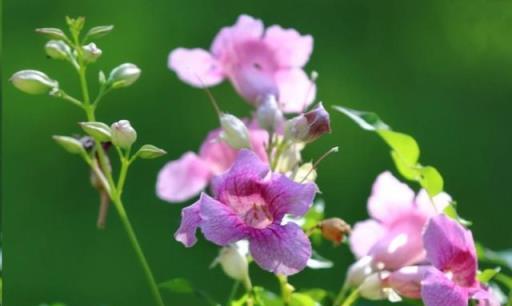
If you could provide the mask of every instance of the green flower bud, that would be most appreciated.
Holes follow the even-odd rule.
[[[90,40],[100,38],[108,34],[113,30],[114,26],[112,25],[105,25],[103,26],[97,26],[92,28],[87,32],[85,40]]]
[[[45,35],[50,38],[53,39],[60,40],[64,40],[64,41],[68,40],[67,36],[65,34],[61,29],[55,28],[39,28],[35,30],[37,33]]]
[[[249,133],[247,128],[243,121],[236,117],[230,114],[221,114],[220,118],[220,122],[223,132],[222,130],[221,138],[225,141],[232,147],[235,149],[250,148]]]
[[[120,147],[125,149],[129,149],[136,140],[137,138],[137,134],[134,128],[133,128],[128,120],[121,120],[116,122],[111,125],[111,139],[113,144]]]
[[[79,140],[72,137],[64,136],[53,136],[53,139],[67,151],[70,153],[75,154],[80,154],[85,152],[85,148],[84,150],[82,143]]]
[[[79,124],[84,131],[89,135],[95,139],[101,142],[110,141],[111,139],[111,129],[107,124],[100,122],[81,122]]]
[[[50,58],[60,60],[67,60],[70,58],[71,50],[70,48],[64,41],[60,40],[51,40],[46,43],[45,48],[46,53]]]
[[[11,76],[10,80],[15,87],[24,92],[30,94],[45,94],[49,93],[54,89],[58,89],[58,82],[49,78],[47,75],[42,72],[34,70],[23,70],[17,72]]]
[[[113,69],[110,73],[109,77],[108,82],[112,88],[118,88],[127,87],[131,85],[140,77],[141,71],[136,65],[129,63],[125,63]]]
[[[147,144],[142,146],[139,150],[137,154],[140,158],[145,159],[152,159],[160,157],[168,153],[164,150],[152,145]]]
[[[98,48],[97,47],[95,43],[90,43],[82,47],[83,53],[83,57],[84,61],[88,63],[92,63],[96,61],[101,55],[102,54],[102,50]]]

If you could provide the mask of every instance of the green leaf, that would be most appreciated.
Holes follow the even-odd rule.
[[[491,250],[477,241],[476,246],[478,258],[481,261],[506,267],[512,271],[512,249],[497,251]]]
[[[426,166],[421,168],[420,173],[421,173],[420,184],[428,193],[432,197],[438,194],[443,191],[444,185],[444,181],[441,175],[437,169],[431,166]]]
[[[359,125],[363,129],[372,131],[389,129],[389,126],[381,120],[379,116],[375,113],[371,112],[360,111],[344,107],[338,106],[333,106],[334,109],[344,114],[350,118]]]
[[[160,289],[161,288],[166,289],[174,293],[185,294],[191,294],[195,293],[195,290],[188,280],[187,280],[183,278],[176,278],[164,282],[159,284]]]
[[[488,284],[490,280],[491,280],[501,271],[501,267],[497,267],[493,269],[486,269],[483,271],[479,271],[477,275],[477,279],[481,282],[485,284]]]
[[[90,29],[87,33],[84,39],[84,42],[100,38],[108,34],[113,30],[114,26],[112,25],[104,25],[102,26],[97,26]]]
[[[253,290],[256,300],[256,305],[265,306],[284,306],[284,303],[278,295],[261,287],[254,287]]]
[[[306,214],[304,217],[304,220],[303,229],[308,230],[316,226],[324,217],[325,203],[323,200],[319,199],[315,201],[315,202],[311,208]]]
[[[391,151],[391,156],[399,173],[405,178],[412,181],[418,181],[421,176],[421,167],[417,165],[411,165],[405,162],[396,151]]]
[[[309,296],[315,301],[320,303],[321,302],[326,298],[328,294],[326,290],[318,288],[314,288],[316,289],[311,289],[299,292],[301,293]]]
[[[306,294],[302,293],[293,293],[291,296],[289,303],[290,306],[318,306],[321,305],[310,296]]]
[[[443,213],[447,216],[465,226],[469,226],[472,225],[472,222],[465,219],[461,217],[460,216],[457,211],[456,208],[456,204],[455,202],[451,202],[444,210]]]
[[[377,130],[377,132],[391,148],[400,158],[405,163],[412,166],[417,164],[419,159],[420,151],[419,147],[415,139],[408,135],[401,133],[389,130]]]

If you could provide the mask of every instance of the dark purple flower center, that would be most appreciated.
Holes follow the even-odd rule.
[[[262,198],[260,194],[252,194],[245,196],[230,196],[227,201],[229,205],[237,214],[244,223],[250,227],[260,229],[265,228],[274,222],[274,218],[269,209],[268,205],[264,199]]]

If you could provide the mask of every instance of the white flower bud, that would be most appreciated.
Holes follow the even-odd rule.
[[[125,149],[129,149],[136,140],[137,138],[137,134],[134,128],[133,128],[128,120],[121,120],[116,122],[111,125],[111,139],[113,144],[120,147]]]
[[[105,123],[99,122],[81,122],[79,124],[84,131],[89,135],[95,139],[102,142],[106,141],[110,141],[111,137],[111,128],[107,125]]]
[[[258,108],[256,113],[256,117],[258,121],[260,127],[270,132],[275,132],[284,119],[282,112],[279,108],[276,100],[274,95],[268,95],[264,97],[262,102]]]
[[[70,153],[75,154],[79,154],[83,152],[85,152],[85,150],[82,144],[79,140],[72,137],[64,136],[53,136],[53,139],[67,151]]]
[[[363,283],[366,278],[374,272],[372,267],[372,263],[373,259],[371,256],[366,256],[361,258],[356,262],[349,267],[347,274],[347,284],[353,287],[357,287]]]
[[[367,299],[372,300],[380,300],[388,298],[388,293],[383,290],[383,283],[382,279],[388,276],[390,272],[384,271],[382,272],[374,273],[368,276],[359,287],[359,292],[361,296]]]
[[[168,153],[164,150],[153,145],[152,145],[147,144],[142,146],[139,150],[137,154],[139,158],[146,159],[152,159],[160,157]]]
[[[125,63],[113,69],[110,73],[109,77],[108,82],[112,88],[118,88],[127,87],[131,85],[140,77],[141,71],[136,65],[129,63]]]
[[[235,149],[250,148],[249,132],[246,126],[243,121],[236,117],[230,114],[220,114],[220,122],[223,132],[222,130],[221,138],[225,141],[232,147]]]
[[[56,28],[40,28],[36,29],[36,32],[47,36],[50,38],[60,40],[65,40],[68,38],[67,37],[64,32],[60,29]]]
[[[83,53],[83,57],[84,61],[88,63],[92,63],[96,61],[101,55],[102,54],[102,50],[98,48],[97,47],[95,43],[90,43],[82,47]]]
[[[216,259],[212,264],[213,267],[215,265],[219,262],[221,266],[226,275],[236,280],[244,282],[247,280],[248,274],[248,263],[247,258],[243,251],[234,245],[229,245],[221,249],[219,255]]]
[[[21,70],[23,71],[16,72],[10,79],[14,86],[20,90],[26,93],[31,94],[46,94],[53,90],[58,88],[58,82],[49,78],[47,75],[42,72],[34,70]]]
[[[46,43],[45,48],[46,53],[50,58],[60,60],[68,60],[70,56],[71,52],[70,48],[64,41],[60,40],[51,40]]]
[[[92,28],[87,32],[86,37],[85,39],[88,40],[100,38],[108,34],[113,30],[114,26],[112,25],[105,25],[101,26],[97,26]]]

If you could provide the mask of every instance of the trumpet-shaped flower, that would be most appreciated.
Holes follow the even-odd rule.
[[[450,202],[450,197],[444,193],[437,196],[431,201],[424,189],[416,196],[413,191],[406,184],[399,182],[390,172],[383,172],[377,179],[373,186],[372,193],[368,201],[368,208],[371,219],[355,224],[350,240],[350,245],[353,252],[357,257],[370,256],[372,260],[372,266],[376,269],[395,270],[405,266],[417,263],[425,259],[425,254],[421,236],[425,225],[429,218],[443,211],[444,207]]]
[[[185,201],[199,194],[209,183],[214,176],[220,174],[229,168],[233,163],[239,150],[234,149],[225,142],[220,139],[221,129],[217,129],[209,133],[207,137],[201,146],[198,154],[191,152],[186,152],[177,160],[171,161],[164,166],[160,171],[157,181],[157,195],[162,199],[171,202],[180,202]],[[252,149],[263,162],[267,162],[267,156],[265,148],[268,138],[268,133],[262,129],[251,127],[249,129],[249,137]]]
[[[172,51],[169,56],[169,68],[176,72],[181,80],[195,87],[213,86],[228,78],[239,94],[252,104],[258,105],[266,95],[275,95],[278,99],[280,106],[284,112],[302,112],[314,99],[316,91],[315,85],[301,68],[307,63],[313,48],[313,38],[309,35],[302,35],[293,29],[285,29],[277,25],[270,26],[265,30],[262,21],[246,15],[241,15],[233,26],[222,28],[213,41],[210,52],[199,48],[192,49],[178,48]]]
[[[246,238],[249,242],[250,252],[256,263],[264,269],[277,274],[290,275],[301,271],[305,266],[312,253],[310,241],[301,228],[293,223],[282,224],[284,215],[303,216],[311,206],[317,189],[314,183],[300,184],[292,181],[283,175],[269,172],[268,165],[262,161],[255,153],[249,150],[241,149],[233,166],[225,173],[214,178],[212,185],[213,197],[203,193],[197,202],[183,209],[181,224],[174,237],[188,247],[196,243],[196,231],[199,227],[206,239],[222,247]]]
[[[479,301],[479,305],[496,305],[491,293],[486,289],[477,281],[476,276],[478,265],[475,246],[471,231],[467,230],[454,220],[450,219],[444,215],[440,215],[435,217],[431,218],[426,228],[423,238],[428,260],[436,269],[431,269],[422,282],[421,292],[422,298],[426,306],[442,306],[446,305],[457,306],[466,306],[471,298]]]

